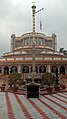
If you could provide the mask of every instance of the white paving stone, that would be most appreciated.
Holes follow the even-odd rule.
[[[53,102],[43,97],[42,96],[42,100],[46,102],[48,104],[55,109],[60,113],[67,117],[67,111],[62,108],[61,107],[57,105]],[[49,97],[47,98],[54,100],[56,103],[56,100],[52,99],[54,98],[49,95],[45,95],[45,97]],[[59,104],[59,103],[58,102],[58,104]],[[62,104],[62,103],[61,102],[61,104]]]
[[[66,97],[67,99],[67,95],[63,94],[65,93],[57,93],[60,94],[62,96]]]
[[[63,100],[63,101],[67,102],[67,99],[56,94],[53,94],[54,96],[58,98]]]
[[[52,112],[48,107],[43,104],[38,100],[35,101],[35,99],[31,99],[43,112],[51,119],[58,119],[59,118],[54,112],[53,114],[53,110]]]
[[[25,119],[25,118],[24,114],[19,105],[14,95],[15,94],[10,93],[8,94],[10,99],[10,100],[14,114],[15,118],[18,119]]]
[[[6,102],[5,93],[4,92],[0,92],[0,119],[8,119],[8,114]]]
[[[67,119],[67,111],[61,107],[62,105],[63,107],[67,108],[67,104],[64,102],[67,102],[66,96],[67,98],[67,92],[62,92],[64,93],[52,94],[53,95],[56,97],[53,97],[50,95],[41,96],[41,97],[40,100],[36,99],[37,98],[31,98],[29,99],[35,103],[35,105],[37,105],[39,109],[41,109],[43,113],[47,115],[50,119],[61,119],[60,117],[49,108],[44,104],[40,101],[41,100],[53,108],[60,113],[60,114],[65,116],[66,118]],[[8,93],[8,94],[11,104],[13,110],[14,116],[16,119],[25,119],[25,115],[20,106],[14,94],[10,93]],[[42,115],[40,115],[40,114],[33,106],[28,100],[25,96],[21,95],[17,95],[22,102],[26,109],[29,113],[33,119],[43,119]],[[7,108],[8,110],[7,106],[5,92],[0,92],[0,119],[9,119],[8,117],[8,113]],[[60,104],[61,106],[60,106],[56,104],[57,103]],[[52,102],[53,101],[57,102],[56,103]],[[50,98],[52,100],[49,100]],[[48,97],[49,99],[47,99]],[[61,95],[58,95],[59,94]],[[60,99],[57,99],[58,98]],[[64,101],[61,101],[62,100]]]
[[[30,104],[26,97],[22,96],[23,95],[18,95],[18,96],[24,105],[27,110],[30,114],[32,118],[37,119],[42,119],[42,117],[38,111],[31,105],[31,102]]]

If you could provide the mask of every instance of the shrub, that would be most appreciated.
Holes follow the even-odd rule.
[[[44,74],[43,73],[42,79],[42,83],[49,86],[49,87],[54,84],[56,80],[56,76],[53,74],[48,72]]]

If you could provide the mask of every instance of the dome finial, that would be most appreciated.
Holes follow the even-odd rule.
[[[33,2],[31,3],[35,4],[35,0],[33,0]]]

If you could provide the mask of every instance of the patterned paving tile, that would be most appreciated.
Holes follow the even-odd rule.
[[[5,93],[0,92],[0,119],[8,119],[8,113],[6,101]]]
[[[8,94],[9,93],[5,93],[6,98],[6,102],[7,106],[8,114],[9,119],[16,119],[14,117],[14,113],[12,107]]]
[[[16,119],[25,119],[25,116],[23,112],[20,107],[20,106],[17,101],[14,95],[15,94],[10,93],[12,94],[9,93],[8,95],[9,95],[10,100],[14,114]]]
[[[25,99],[27,98],[23,96],[19,96],[20,99],[26,108],[26,109],[30,114],[33,119],[41,119],[42,118],[40,114],[34,107],[28,100],[29,99]]]
[[[67,99],[67,95],[66,95],[63,93],[59,93],[57,94]]]
[[[39,97],[41,98],[27,98],[23,95],[15,94],[7,92],[0,92],[0,119],[67,119],[67,92],[60,93],[49,95],[45,95]]]
[[[58,95],[55,94],[53,95],[52,96],[58,99],[67,104],[67,98],[65,98],[57,94]]]
[[[50,105],[62,115],[64,115],[64,118],[66,119],[67,117],[67,109],[62,106],[62,104],[63,103],[59,104],[59,100],[57,103],[55,98],[54,100],[53,97],[49,95],[47,95],[43,97],[45,97],[46,104],[47,103]],[[62,119],[63,119],[63,118],[62,117]]]

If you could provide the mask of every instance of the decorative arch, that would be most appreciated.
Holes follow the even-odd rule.
[[[17,72],[17,67],[16,66],[12,66],[10,70],[10,74],[11,73]]]
[[[65,75],[65,68],[66,67],[62,66],[60,68],[60,74],[61,74]]]
[[[7,74],[8,76],[9,72],[9,68],[10,67],[6,66],[4,68],[4,74]]]
[[[57,66],[53,65],[51,69],[52,74],[53,73],[56,73]]]
[[[2,73],[2,68],[0,66],[0,73]]]
[[[29,67],[27,66],[22,66],[22,72],[25,73],[29,73]]]
[[[38,73],[38,68],[39,67],[35,66],[35,72]],[[32,66],[31,68],[31,73],[32,71]]]
[[[46,67],[42,65],[42,66],[39,67],[39,73],[45,73],[46,71]]]

